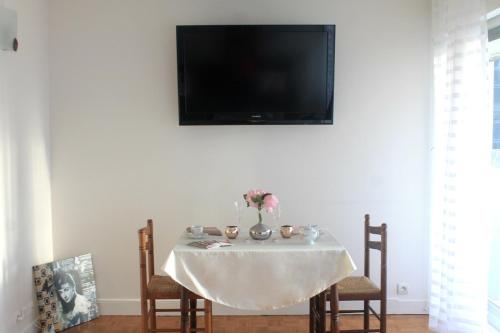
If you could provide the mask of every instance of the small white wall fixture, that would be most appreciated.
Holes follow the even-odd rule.
[[[17,13],[13,10],[0,6],[0,49],[6,51],[17,51],[18,46],[17,35]]]

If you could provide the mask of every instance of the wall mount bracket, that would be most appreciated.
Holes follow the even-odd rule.
[[[17,12],[13,10],[0,6],[0,49],[6,51],[18,51],[19,43],[17,37]]]

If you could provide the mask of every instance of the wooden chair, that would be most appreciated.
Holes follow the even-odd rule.
[[[171,277],[155,275],[154,268],[153,222],[151,219],[147,221],[147,226],[138,231],[139,237],[140,282],[141,300],[141,333],[168,332],[193,333],[199,331],[203,331],[206,333],[212,333],[212,305],[211,301],[205,299],[191,292],[174,281]],[[156,314],[162,312],[179,312],[181,315],[180,327],[174,328],[157,328],[156,319]],[[172,309],[159,309],[156,305],[157,300],[180,300],[180,307]],[[205,328],[197,328],[196,317],[196,312],[204,311],[204,316]],[[204,308],[197,309],[197,299],[204,299]]]
[[[379,226],[370,226],[370,217],[367,213],[365,216],[364,267],[364,276],[354,276],[348,277],[333,286],[325,292],[311,299],[310,305],[311,317],[313,321],[311,324],[311,331],[318,332],[325,332],[326,313],[331,313],[331,333],[347,332],[352,333],[362,333],[375,332],[386,333],[387,328],[386,319],[386,310],[387,298],[386,294],[387,258],[387,225],[384,223]],[[339,314],[345,313],[363,313],[363,329],[339,330]],[[380,251],[381,255],[380,278],[380,288],[370,279],[370,250],[375,250]],[[363,301],[364,305],[362,310],[339,310],[339,301]],[[371,329],[369,321],[370,312],[373,313],[380,323],[379,328]],[[380,313],[378,314],[370,305],[370,301],[380,301]],[[380,241],[372,241],[369,236],[373,234],[380,235]],[[330,311],[326,311],[326,303],[330,301]]]

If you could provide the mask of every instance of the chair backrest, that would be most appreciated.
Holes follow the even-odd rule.
[[[387,226],[384,222],[379,226],[370,226],[370,215],[365,213],[365,239],[364,270],[364,274],[366,277],[370,277],[370,250],[376,250],[380,251],[381,255],[380,256],[381,260],[380,271],[381,274],[380,279],[380,288],[383,295],[387,294],[386,293],[387,265]],[[374,235],[380,235],[380,240],[376,241],[372,241],[370,235]]]
[[[148,282],[154,274],[154,253],[153,230],[153,222],[150,218],[147,222],[147,226],[138,230],[139,242],[139,257],[140,269],[141,289],[146,287]]]

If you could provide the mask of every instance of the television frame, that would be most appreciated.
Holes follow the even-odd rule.
[[[178,114],[180,126],[189,125],[294,125],[317,124],[329,125],[333,124],[334,94],[335,54],[335,38],[336,26],[332,24],[330,25],[180,25],[176,26],[177,50],[177,67],[178,89]],[[295,31],[299,32],[308,31],[327,32],[327,50],[326,93],[327,99],[325,107],[326,109],[326,117],[322,119],[284,119],[274,120],[256,119],[250,118],[246,119],[224,120],[194,120],[186,118],[186,97],[184,93],[185,89],[185,72],[184,53],[185,53],[183,32],[198,31],[200,30],[221,31],[253,30],[254,31]]]

